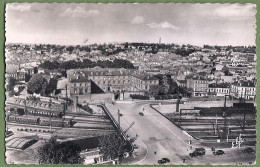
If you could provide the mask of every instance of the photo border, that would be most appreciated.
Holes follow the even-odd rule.
[[[259,59],[260,53],[260,47],[257,46],[260,46],[260,0],[138,0],[140,1],[134,0],[0,0],[0,34],[1,32],[0,39],[0,112],[0,167],[14,167],[18,165],[14,164],[5,164],[5,138],[4,134],[5,130],[5,113],[4,109],[5,95],[5,91],[4,84],[5,80],[4,76],[5,70],[5,61],[4,57],[5,41],[5,29],[4,31],[5,25],[4,23],[5,19],[5,7],[6,3],[17,3],[15,2],[21,3],[25,2],[30,3],[36,2],[41,3],[51,3],[55,2],[60,3],[241,3],[239,4],[249,3],[256,4],[256,9],[257,11],[256,16],[256,51],[257,59],[256,72],[257,84],[256,88],[257,88],[256,94],[257,116],[256,132],[257,136],[256,153],[256,164],[251,166],[260,166],[260,152],[259,154],[260,146],[260,112],[260,92],[259,94],[260,88],[260,57]],[[62,167],[65,165],[42,165],[41,166],[49,167],[51,166]],[[19,165],[19,166],[24,167],[32,167],[37,165]],[[187,166],[199,166],[204,167],[208,165],[184,165]],[[78,167],[83,167],[87,165],[72,165]],[[139,165],[130,165],[133,167],[138,167]],[[227,165],[215,165],[218,166],[229,166]],[[142,166],[152,166],[150,165],[140,165]],[[125,165],[116,165],[119,166],[127,166]],[[95,165],[98,166],[104,166],[102,165]],[[108,166],[113,166],[111,165],[105,165]],[[172,164],[168,166],[173,166]]]

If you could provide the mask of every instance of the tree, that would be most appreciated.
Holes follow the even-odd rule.
[[[154,97],[156,95],[159,93],[159,86],[155,85],[151,85],[149,90],[149,94]]]
[[[9,80],[7,87],[8,92],[9,91],[13,91],[14,90],[15,82],[16,80],[12,77],[10,77]]]
[[[211,70],[211,74],[215,73],[216,69],[214,66]]]
[[[37,74],[38,72],[38,68],[36,67],[34,67],[34,74]]]
[[[40,94],[45,94],[45,89],[47,84],[47,80],[41,75],[43,74],[37,74],[33,75],[28,83],[27,88],[27,92],[30,94],[36,93],[37,94],[42,93]]]
[[[46,88],[46,92],[44,93],[49,94],[53,92],[53,91],[57,89],[57,81],[58,83],[57,79],[53,78],[51,78],[49,82],[47,87]]]
[[[30,80],[31,76],[30,75],[26,73],[25,76],[25,82],[28,82]]]
[[[101,154],[103,154],[103,157],[106,158],[116,159],[117,158],[121,158],[126,150],[126,146],[127,144],[126,142],[120,135],[116,133],[112,133],[104,136],[100,138],[99,139],[99,143]]]
[[[40,147],[38,148],[37,152],[38,160],[39,164],[82,164],[84,160],[85,159],[81,157],[80,154],[81,149],[79,145],[74,143],[70,141],[62,143],[58,143],[56,137],[51,137],[47,142]]]

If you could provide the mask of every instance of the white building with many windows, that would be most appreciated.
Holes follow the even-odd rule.
[[[236,98],[241,98],[251,100],[255,100],[256,92],[256,81],[255,79],[251,81],[246,80],[246,81],[235,82],[231,84],[231,95]]]

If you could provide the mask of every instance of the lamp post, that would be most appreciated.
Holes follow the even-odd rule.
[[[119,130],[120,128],[120,110],[118,108],[118,118]]]

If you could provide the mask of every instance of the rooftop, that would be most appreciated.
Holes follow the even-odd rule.
[[[159,80],[159,79],[153,76],[145,75],[132,75],[135,77],[142,80]]]
[[[211,83],[213,84],[209,84],[209,88],[230,88],[230,84],[226,83]]]
[[[69,82],[74,83],[80,83],[85,82],[89,82],[91,81],[87,78],[89,77],[80,77],[77,79],[73,79]]]
[[[241,81],[239,82],[234,82],[233,85],[243,87],[256,87],[255,83],[257,82],[249,81]]]

